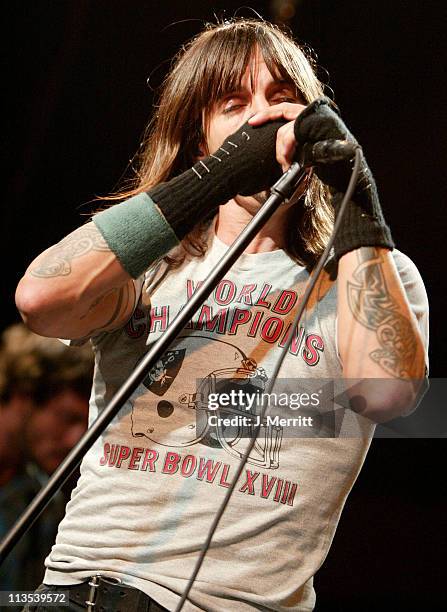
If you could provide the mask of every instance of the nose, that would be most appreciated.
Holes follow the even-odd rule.
[[[264,93],[260,92],[256,92],[252,97],[250,107],[250,117],[254,115],[258,112],[264,110],[269,106],[269,102]]]

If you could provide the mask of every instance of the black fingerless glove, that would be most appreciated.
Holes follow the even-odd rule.
[[[334,249],[337,260],[345,253],[364,246],[376,246],[392,249],[394,245],[390,230],[384,219],[374,178],[362,154],[361,168],[358,181],[351,200],[347,204],[341,225],[334,241]],[[297,142],[297,153],[302,162],[306,162],[312,147],[316,142],[333,139],[339,139],[357,142],[335,110],[335,106],[327,97],[321,97],[310,104],[296,119],[294,129]],[[314,166],[315,172],[322,182],[329,186],[336,217],[340,208],[352,171],[352,164],[348,161],[338,161],[331,164],[319,164]]]
[[[200,221],[211,214],[220,205],[225,203],[236,195],[251,195],[271,187],[282,174],[281,168],[276,159],[276,132],[285,121],[270,122],[258,127],[245,124],[225,141],[215,153],[196,163],[193,167],[167,182],[159,184],[147,192],[159,208],[179,239],[183,238]]]

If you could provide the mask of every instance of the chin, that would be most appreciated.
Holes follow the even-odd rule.
[[[236,196],[235,200],[237,204],[253,215],[255,215],[268,199],[271,194],[270,190],[266,191],[260,192],[251,196]],[[286,199],[280,206],[278,210],[288,209],[295,205],[299,200],[302,194],[294,194],[291,199]]]
[[[270,194],[270,191],[265,191],[249,196],[244,196],[238,195],[234,198],[237,204],[249,212],[255,214],[267,200]]]
[[[270,190],[269,191],[265,191],[255,194],[252,196],[256,201],[258,204],[262,206],[267,200],[271,193]]]

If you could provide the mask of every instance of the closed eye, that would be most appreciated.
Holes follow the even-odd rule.
[[[270,103],[272,105],[283,103],[290,103],[297,104],[298,102],[296,98],[291,96],[279,96],[281,97],[276,97],[271,100]]]
[[[233,104],[223,109],[223,114],[228,114],[236,111],[245,106],[246,105],[240,104]]]

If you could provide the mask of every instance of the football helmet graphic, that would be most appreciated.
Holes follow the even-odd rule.
[[[210,409],[209,394],[232,394],[234,398],[240,390],[239,398],[264,391],[267,378],[265,371],[233,344],[204,336],[193,335],[179,337],[173,346],[165,353],[148,374],[132,399],[132,435],[136,437],[143,436],[154,442],[169,447],[186,447],[199,443],[209,446],[223,449],[231,455],[241,458],[257,425],[261,410],[258,402],[253,402],[253,406],[242,404],[223,406],[219,404]],[[248,462],[264,468],[276,468],[279,464],[279,452],[283,431],[281,426],[268,425],[265,418],[260,420],[260,430]],[[232,419],[231,425],[221,424],[225,420]]]

